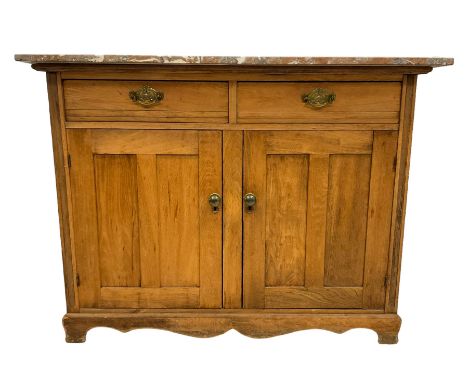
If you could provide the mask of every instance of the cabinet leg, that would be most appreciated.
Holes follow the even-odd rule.
[[[378,340],[379,344],[397,344],[398,342],[398,332],[389,333],[385,332],[386,333],[378,333]]]
[[[89,328],[82,325],[78,322],[70,320],[66,315],[63,319],[63,325],[66,335],[65,339],[67,343],[84,343],[86,340],[86,335]]]

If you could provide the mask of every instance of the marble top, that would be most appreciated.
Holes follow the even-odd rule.
[[[453,58],[433,57],[245,57],[223,56],[162,56],[140,55],[68,55],[16,54],[14,60],[34,64],[42,63],[45,64],[153,64],[157,65],[166,64],[189,64],[212,65],[292,65],[315,66],[333,65],[338,66],[413,66],[436,67],[451,65],[455,62]]]

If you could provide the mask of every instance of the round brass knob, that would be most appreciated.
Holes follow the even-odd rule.
[[[244,197],[245,206],[247,207],[247,212],[249,213],[253,212],[253,209],[256,203],[257,198],[256,197],[253,193],[246,193]]]
[[[216,193],[213,193],[209,196],[208,201],[209,203],[212,208],[213,213],[217,213],[221,204],[221,197],[220,195]]]

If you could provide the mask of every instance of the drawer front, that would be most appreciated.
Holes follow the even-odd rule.
[[[401,88],[401,82],[269,82],[239,82],[237,92],[238,100],[238,123],[398,123],[399,119]],[[305,102],[303,97],[309,93],[310,104]],[[325,98],[332,93],[332,98]],[[318,91],[313,89],[325,89]]]
[[[64,92],[66,117],[68,121],[130,121],[153,122],[205,122],[228,123],[228,84],[224,82],[165,81],[120,81],[98,80],[65,80],[63,84]]]

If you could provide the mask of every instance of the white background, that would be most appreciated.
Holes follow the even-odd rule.
[[[140,381],[281,381],[389,381],[402,380],[467,381],[468,305],[467,271],[468,202],[467,142],[468,76],[467,20],[462,0],[430,1],[292,1],[145,1],[15,1],[2,1],[0,13],[1,116],[0,145],[0,380],[5,381]],[[124,334],[105,328],[90,330],[86,344],[65,344],[61,321],[65,308],[56,196],[45,75],[13,60],[14,53],[60,53],[190,55],[409,56],[455,56],[455,66],[437,69],[419,77],[405,236],[399,312],[403,319],[399,344],[395,346],[378,346],[375,332],[359,329],[340,335],[323,331],[312,330],[264,340],[254,340],[233,332],[211,339],[197,339],[158,330],[139,330]]]

